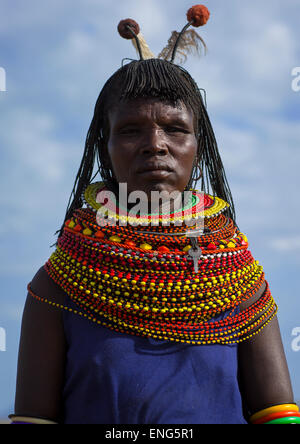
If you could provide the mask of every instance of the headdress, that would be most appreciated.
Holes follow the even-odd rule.
[[[199,27],[206,24],[210,16],[209,10],[203,5],[196,5],[189,9],[187,13],[188,22],[184,27],[181,32],[173,31],[166,47],[160,53],[157,58],[173,62],[178,54],[181,58],[181,62],[186,60],[188,54],[192,52],[201,53],[202,46],[206,52],[206,44],[200,35],[194,30],[188,30],[189,27]],[[118,28],[119,33],[123,38],[132,40],[133,45],[137,51],[141,61],[147,59],[155,57],[149,48],[140,30],[140,27],[138,23],[132,19],[125,19],[120,22]]]

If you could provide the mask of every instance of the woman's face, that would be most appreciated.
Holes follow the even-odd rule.
[[[139,190],[145,192],[150,199],[152,191],[164,191],[170,193],[176,191],[183,192],[190,179],[193,164],[197,151],[198,143],[195,133],[193,112],[183,104],[178,107],[153,99],[135,99],[126,102],[122,102],[109,113],[110,130],[108,144],[108,151],[115,176],[118,183],[127,183],[128,193]]]

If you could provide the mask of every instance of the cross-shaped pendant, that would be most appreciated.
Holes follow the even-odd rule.
[[[197,238],[193,238],[191,239],[192,243],[192,248],[190,248],[188,252],[191,257],[192,257],[194,264],[194,269],[195,273],[198,273],[199,271],[199,260],[202,254],[202,251],[198,244],[198,242]]]

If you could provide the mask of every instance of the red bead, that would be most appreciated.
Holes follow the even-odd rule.
[[[207,247],[207,250],[216,250],[217,248],[217,247],[214,243],[210,243]]]

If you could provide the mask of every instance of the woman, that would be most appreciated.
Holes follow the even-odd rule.
[[[84,154],[55,253],[32,279],[24,311],[20,347],[14,421],[34,423],[161,424],[233,424],[279,420],[299,421],[299,414],[295,404],[276,315],[276,308],[262,270],[250,255],[246,238],[236,226],[233,203],[213,132],[199,89],[188,73],[172,62],[151,58],[146,60],[134,61],[123,67],[109,79],[99,96],[88,135]],[[201,202],[201,195],[193,190],[191,203],[185,207],[193,222],[204,219],[204,231],[201,235],[183,216],[177,226],[174,221],[179,210],[174,208],[156,219],[161,207],[151,208],[152,191],[182,194],[195,185],[200,173],[204,191],[209,183],[215,198],[205,193],[201,217],[194,200]],[[145,226],[137,225],[142,215],[129,219],[120,206],[119,184],[126,184],[127,197],[136,190],[145,194],[158,225]],[[104,190],[113,192],[117,199],[117,210],[108,211],[116,223],[99,226],[96,211],[111,208],[106,201],[100,205],[96,194]],[[103,183],[90,183],[96,157]],[[125,29],[136,36],[140,32],[128,21]]]

